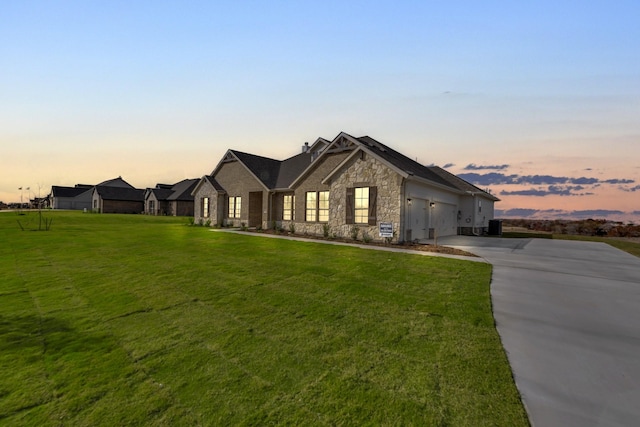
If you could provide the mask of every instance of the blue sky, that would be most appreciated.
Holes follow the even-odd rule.
[[[45,195],[52,185],[92,184],[120,175],[137,188],[209,174],[228,147],[280,159],[296,154],[303,143],[321,136],[332,140],[341,130],[356,136],[368,135],[425,164],[442,165],[500,196],[499,210],[534,217],[578,217],[595,213],[602,217],[640,221],[640,6],[637,2],[601,1],[480,2],[342,1],[305,2],[22,1],[0,3],[0,164],[0,201],[19,201],[18,187],[30,186]]]

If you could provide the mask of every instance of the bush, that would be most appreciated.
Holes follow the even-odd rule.
[[[289,226],[289,231],[291,234],[295,234],[295,225],[294,223],[290,223]]]
[[[330,224],[325,223],[324,225],[323,223],[323,235],[326,239],[327,238],[330,236],[331,228],[329,225]]]
[[[369,243],[373,240],[371,236],[368,233],[364,232],[363,231],[362,239],[364,243]]]
[[[357,226],[353,226],[350,231],[351,239],[355,241],[356,240],[358,239],[359,231],[360,231],[358,227]]]

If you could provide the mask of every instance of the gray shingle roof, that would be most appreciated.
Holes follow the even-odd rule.
[[[75,187],[53,186],[52,187],[51,195],[54,197],[63,197],[68,198],[75,197],[87,191],[88,191],[92,188],[91,186]]]
[[[455,185],[430,169],[430,168],[419,163],[392,149],[368,136],[355,138],[376,154],[399,169],[407,172],[413,175],[454,189],[458,189]]]
[[[98,193],[103,200],[137,201],[144,202],[144,190],[140,189],[131,188],[123,187],[116,187],[101,185],[94,187]]]
[[[190,193],[200,180],[196,179],[186,179],[173,185],[171,189],[171,194],[167,198],[167,200],[186,201],[194,201],[194,196]]]
[[[223,187],[217,182],[213,176],[207,175],[203,177],[205,178],[204,179],[212,185],[214,189],[220,192],[224,192],[225,191]]]
[[[308,152],[304,152],[292,157],[281,162],[279,173],[275,188],[279,189],[288,188],[291,184],[311,163],[311,154]]]
[[[278,179],[278,175],[280,168],[281,161],[238,151],[230,150],[266,187],[270,189],[274,188]]]

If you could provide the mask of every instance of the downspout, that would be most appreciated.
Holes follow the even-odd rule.
[[[476,192],[467,191],[472,197],[472,214],[473,212],[472,219],[472,235],[476,236],[480,236],[476,232]]]
[[[272,211],[273,201],[273,197],[275,193],[274,191],[268,191],[268,196],[269,194],[268,201],[267,223],[265,229],[269,229],[270,226],[272,222],[272,216],[273,212]]]

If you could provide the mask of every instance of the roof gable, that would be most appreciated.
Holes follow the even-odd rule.
[[[133,189],[134,187],[124,180],[119,175],[119,177],[99,183],[98,186],[120,187],[125,188],[129,188]]]
[[[281,161],[238,151],[233,150],[231,151],[234,155],[249,171],[257,179],[268,189],[272,189],[275,188],[280,168]]]
[[[191,196],[195,196],[195,193],[204,185],[209,185],[219,193],[224,193],[225,191],[220,184],[216,181],[214,177],[209,175],[205,175],[197,181],[190,193]]]

